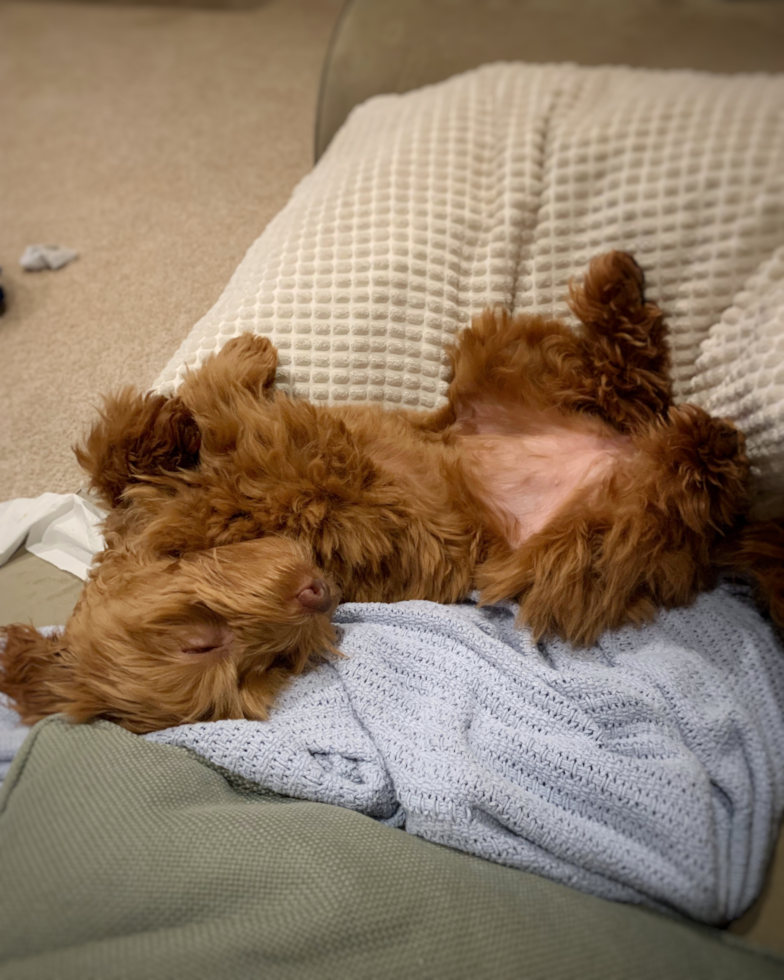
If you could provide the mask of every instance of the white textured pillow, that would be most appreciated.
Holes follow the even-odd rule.
[[[172,391],[191,368],[242,331],[269,335],[281,353],[280,385],[320,403],[363,402],[430,408],[440,403],[449,381],[443,348],[480,309],[493,304],[569,318],[565,300],[569,278],[582,273],[591,257],[611,248],[631,251],[645,270],[649,295],[666,310],[671,327],[676,395],[733,418],[744,429],[766,498],[784,484],[784,77],[498,63],[405,95],[376,97],[354,111],[314,171],[299,184],[290,201],[249,250],[217,304],[195,327],[154,384],[157,391]]]

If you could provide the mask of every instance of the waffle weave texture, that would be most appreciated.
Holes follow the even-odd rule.
[[[194,328],[154,384],[157,391],[171,392],[192,368],[244,330],[269,336],[280,351],[279,385],[319,403],[371,402],[427,409],[439,405],[449,381],[444,348],[485,307],[494,305],[570,318],[565,302],[570,277],[581,275],[592,257],[611,248],[632,252],[645,270],[649,295],[666,310],[671,328],[676,396],[737,420],[746,433],[763,490],[774,491],[784,474],[784,77],[497,63],[402,96],[380,96],[355,109],[321,161],[248,252],[216,305]]]
[[[784,655],[769,626],[750,603],[725,587],[700,597],[693,609],[662,613],[653,625],[605,633],[593,649],[581,652],[557,641],[533,645],[528,631],[515,629],[513,604],[478,609],[470,604],[444,606],[421,601],[340,606],[334,618],[344,631],[339,649],[347,655],[294,680],[267,722],[227,721],[182,726],[148,736],[150,740],[188,747],[214,763],[278,793],[350,808],[430,841],[543,876],[603,898],[675,909],[702,922],[719,923],[742,914],[759,892],[784,805]]]

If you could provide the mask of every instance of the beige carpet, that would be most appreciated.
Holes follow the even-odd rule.
[[[69,448],[92,418],[100,393],[122,384],[149,385],[196,321],[214,303],[243,254],[312,166],[314,123],[320,70],[342,0],[269,0],[252,10],[62,3],[0,3],[0,118],[3,128],[0,158],[0,263],[9,306],[0,323],[0,499],[74,490],[82,479]],[[24,273],[17,260],[30,243],[56,243],[77,249],[81,258],[58,272]]]

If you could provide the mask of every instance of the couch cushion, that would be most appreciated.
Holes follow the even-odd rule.
[[[784,960],[754,951],[741,940],[654,913],[593,898],[528,874],[504,868],[417,839],[339,807],[295,801],[257,791],[178,748],[149,743],[109,723],[73,727],[56,716],[37,725],[14,765],[0,798],[0,976],[11,978],[72,977],[238,980],[254,977],[356,980],[408,977],[616,980],[622,978],[784,978]]]
[[[194,328],[155,383],[158,390],[172,391],[191,368],[243,330],[268,335],[281,351],[280,385],[321,403],[371,402],[428,409],[442,401],[449,379],[444,347],[482,308],[498,304],[513,310],[567,317],[568,279],[581,274],[592,256],[613,248],[633,252],[646,272],[650,294],[666,311],[671,325],[675,395],[736,419],[745,432],[767,510],[784,508],[784,180],[784,76],[721,76],[696,73],[547,65],[490,65],[404,96],[378,96],[355,110],[318,165],[249,251],[216,305]]]

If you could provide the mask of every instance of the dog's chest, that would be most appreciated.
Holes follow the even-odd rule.
[[[458,443],[467,483],[473,493],[502,523],[510,543],[516,546],[546,526],[553,517],[588,488],[597,485],[611,473],[618,460],[629,452],[629,439],[619,434],[603,432],[591,423],[584,426],[547,423],[532,426],[522,431],[479,431],[459,436]]]

